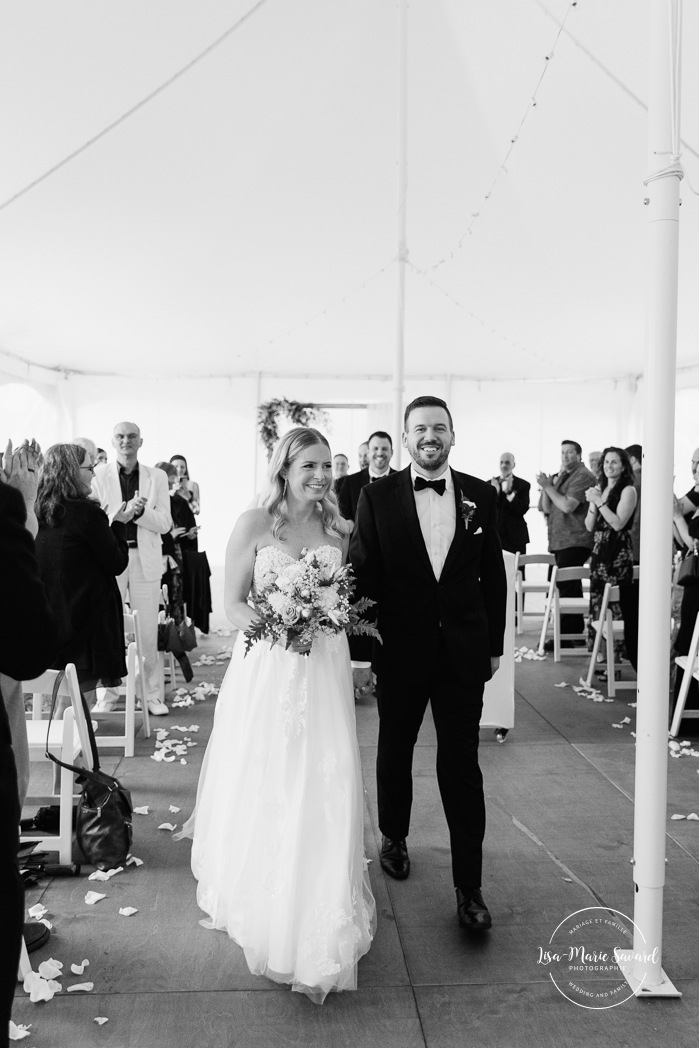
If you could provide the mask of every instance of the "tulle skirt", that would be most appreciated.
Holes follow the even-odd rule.
[[[202,766],[195,811],[182,833],[193,837],[192,870],[198,881],[197,904],[210,916],[203,926],[225,930],[243,949],[250,971],[287,984],[321,1004],[328,992],[357,988],[357,963],[370,947],[375,928],[375,908],[363,848],[363,792],[356,732],[352,680],[347,641],[344,635],[316,640],[310,656],[301,656],[259,641],[245,657],[242,637],[237,643],[217,701],[214,726]]]

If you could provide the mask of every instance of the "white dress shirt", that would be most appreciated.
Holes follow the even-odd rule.
[[[445,492],[440,496],[432,489],[426,488],[419,491],[413,490],[416,477],[421,476],[411,464],[411,480],[418,518],[428,554],[434,571],[435,577],[439,580],[450,547],[454,537],[456,521],[456,510],[453,479],[450,468],[447,466],[443,473],[422,479],[436,480],[445,479]]]

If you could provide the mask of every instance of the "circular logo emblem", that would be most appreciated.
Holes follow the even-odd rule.
[[[545,946],[538,947],[537,964],[545,967],[554,985],[566,999],[583,1008],[599,1010],[615,1007],[630,999],[635,993],[621,972],[620,965],[634,960],[633,929],[637,930],[644,945],[645,938],[632,920],[618,910],[600,907],[589,907],[576,911],[558,925]]]

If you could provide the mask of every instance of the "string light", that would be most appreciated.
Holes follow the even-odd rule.
[[[266,4],[268,0],[258,0],[258,2],[232,26],[219,37],[157,88],[82,145],[23,188],[0,204],[0,210],[5,209],[50,177],[107,135],[148,104],[215,50]]]
[[[494,190],[502,175],[507,173],[507,164],[514,149],[519,140],[523,128],[532,110],[537,107],[537,96],[555,53],[557,45],[564,30],[565,24],[573,8],[577,7],[577,0],[571,0],[563,20],[559,25],[553,46],[544,59],[544,65],[532,95],[526,107],[515,134],[511,137],[508,149],[486,193],[478,210],[471,213],[471,218],[465,230],[459,238],[455,247],[435,263],[420,271],[426,273],[435,271],[448,262],[454,259],[461,250],[466,239],[472,235],[474,226],[480,217],[484,207],[491,198]]]
[[[311,315],[304,320],[275,336],[258,344],[253,350],[253,353],[264,347],[273,345],[278,342],[287,338],[299,330],[309,327],[313,322],[325,316],[338,306],[344,304],[350,299],[365,289],[375,280],[389,269],[396,261],[395,256],[361,283],[322,309]]]
[[[626,85],[620,78],[601,62],[601,60],[586,47],[581,42],[569,29],[561,27],[570,41],[621,90],[626,94],[642,109],[647,113],[648,109],[647,104]],[[541,0],[533,0],[545,15],[557,24],[561,25],[557,16],[553,14]],[[681,143],[684,149],[699,159],[699,153],[687,140],[681,139]]]
[[[553,368],[558,372],[565,371],[573,378],[585,378],[584,372],[573,369],[561,363],[560,358],[553,359],[546,355],[521,344],[495,328],[476,314],[453,295],[431,278],[428,272],[419,269],[411,262],[407,263],[417,275],[445,297],[454,305],[466,313],[473,321],[496,337],[516,350]]]

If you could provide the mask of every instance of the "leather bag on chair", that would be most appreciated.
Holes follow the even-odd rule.
[[[164,651],[171,652],[176,658],[185,653],[185,648],[178,628],[173,618],[170,617],[158,623],[158,635],[157,646],[159,651]]]
[[[184,617],[179,627],[179,634],[183,649],[187,652],[194,650],[197,646],[197,640],[194,627],[189,619]]]
[[[72,771],[77,775],[77,783],[82,786],[82,793],[77,806],[75,823],[76,839],[86,861],[101,870],[109,870],[125,864],[132,842],[132,819],[133,811],[130,791],[121,785],[119,781],[101,770],[90,714],[84,697],[81,691],[81,700],[85,714],[92,753],[92,769],[65,764],[49,753],[47,744],[46,756],[57,765]],[[64,673],[60,673],[55,681],[49,720],[49,728],[53,717],[58,689]]]

